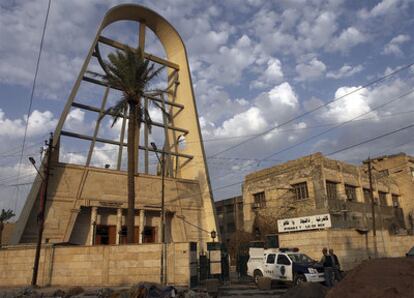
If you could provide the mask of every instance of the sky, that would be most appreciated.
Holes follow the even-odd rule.
[[[412,0],[357,1],[333,0],[286,0],[272,1],[258,0],[194,1],[174,0],[168,1],[52,0],[29,120],[26,143],[21,165],[19,162],[42,31],[48,4],[48,0],[1,0],[0,8],[0,208],[10,208],[19,213],[36,173],[28,160],[28,156],[40,157],[40,148],[50,132],[54,129],[101,20],[107,10],[120,3],[137,3],[151,8],[167,19],[179,31],[187,49],[214,197],[218,200],[241,194],[241,184],[246,174],[315,152],[321,152],[329,157],[357,164],[368,157],[403,152],[414,155],[414,139],[412,127],[369,142],[365,141],[413,124],[414,106],[414,70],[413,37],[414,7]],[[105,32],[107,36],[131,45],[136,44],[136,25],[127,22],[116,24]],[[72,109],[65,127],[84,132],[91,132],[94,123],[91,116],[78,109]],[[68,161],[75,162],[84,159],[75,149],[81,144],[67,142],[61,155]],[[94,163],[104,164],[111,156],[111,149],[103,147],[94,157]],[[148,34],[148,48],[163,57],[163,51],[155,37]],[[104,133],[116,135],[118,130],[111,130],[109,119],[105,124]],[[116,100],[115,93],[110,100]]]

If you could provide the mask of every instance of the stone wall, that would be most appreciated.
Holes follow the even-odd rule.
[[[358,166],[326,158],[320,152],[252,173],[246,176],[243,187],[244,219],[244,230],[250,232],[258,230],[262,235],[269,233],[277,233],[277,220],[280,219],[328,213],[332,215],[332,228],[360,228],[364,229],[372,227],[372,221],[370,217],[371,204],[364,195],[364,189],[369,189],[368,177],[364,170],[367,166]],[[399,185],[393,177],[382,176],[375,171],[374,176],[374,196],[378,201],[379,191],[386,193],[385,204],[381,203],[381,207],[376,207],[377,211],[381,211],[377,218],[377,223],[385,229],[392,229],[397,230],[404,227],[401,215],[403,210],[393,207],[392,196],[400,196],[403,203],[405,197],[411,197],[400,192]],[[308,198],[297,199],[293,191],[294,185],[303,182],[307,184]],[[264,192],[265,204],[257,205],[254,200],[255,194]],[[328,199],[327,181],[332,182],[336,190],[331,189]],[[350,193],[348,198],[346,191],[346,185],[356,193]]]
[[[109,224],[115,224],[117,208],[122,209],[124,214],[122,220],[125,224],[127,204],[127,173],[109,169],[89,168],[59,163],[53,166],[52,174],[49,184],[43,242],[47,239],[51,243],[68,242],[75,237],[76,244],[88,244],[85,240],[89,237],[91,221],[90,210],[87,214],[81,209],[94,207],[112,209],[112,215],[103,219]],[[215,217],[207,219],[206,207],[198,180],[176,179],[165,177],[165,205],[167,212],[175,215],[171,221],[172,241],[177,242],[195,241],[201,243],[210,241],[209,233],[202,232],[203,229],[209,231],[207,221],[215,221]],[[141,174],[136,176],[136,194],[135,209],[144,211],[147,225],[158,226],[161,201],[161,177]],[[13,235],[12,244],[27,243],[35,243],[37,238],[37,222],[38,202],[36,192],[32,190],[31,195],[27,200]],[[135,222],[138,227],[140,220],[138,214]],[[78,234],[85,235],[81,238]],[[185,220],[181,219],[185,216]]]
[[[398,184],[400,191],[399,204],[404,211],[404,218],[406,229],[414,234],[414,220],[412,219],[414,215],[414,202],[413,198],[414,192],[414,157],[407,155],[404,152],[399,154],[379,157],[373,160],[375,166],[379,171],[383,170],[387,170],[389,177],[392,177]]]
[[[353,268],[364,260],[374,256],[375,248],[372,233],[367,235],[363,235],[352,229],[330,229],[321,231],[308,231],[291,233],[279,234],[280,247],[297,247],[304,253],[317,260],[321,258],[322,254],[321,251],[323,247],[332,248],[338,257],[344,270],[348,270]],[[377,248],[379,257],[397,257],[404,256],[407,251],[414,245],[414,236],[407,235],[401,236],[390,235],[386,230],[379,230],[376,237]]]
[[[320,177],[321,172],[320,161],[322,155],[319,153],[295,160],[247,175],[243,186],[244,220],[244,230],[251,233],[255,227],[261,229],[267,226],[275,228],[272,230],[263,230],[261,234],[272,233],[276,233],[277,219],[324,213],[325,211],[318,210],[315,202],[320,201],[320,196],[324,192]],[[291,190],[292,184],[307,182],[308,198],[300,200],[296,200],[295,195]],[[254,203],[254,195],[261,192],[265,193],[266,207],[255,208]]]
[[[91,246],[60,246],[46,245],[42,248],[38,276],[38,286],[112,286],[129,285],[144,281],[153,282],[160,282],[160,266],[161,244],[143,244],[139,245],[113,245]],[[0,250],[0,287],[19,286],[30,285],[35,251],[35,246],[18,245],[20,246],[10,246]],[[189,243],[170,243],[167,248],[168,256],[168,283],[176,285],[188,286],[190,279],[190,248]]]

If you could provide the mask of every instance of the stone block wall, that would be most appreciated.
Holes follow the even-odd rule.
[[[40,261],[38,277],[38,286],[114,286],[129,285],[144,281],[151,282],[160,282],[160,270],[161,244],[142,244],[140,245],[113,245],[91,246],[73,246],[69,247],[45,245],[42,250]],[[0,287],[19,286],[30,285],[35,251],[35,246],[21,246],[7,247],[0,250]],[[190,279],[190,252],[189,243],[172,243],[167,245],[167,260],[168,283],[176,285],[188,286]]]
[[[375,247],[372,234],[363,235],[352,229],[331,229],[320,231],[309,231],[281,234],[279,236],[280,247],[297,247],[304,253],[316,260],[320,260],[322,256],[322,247],[332,248],[339,259],[344,270],[348,270],[353,268],[359,264],[364,260],[374,257]],[[391,235],[386,230],[378,230],[376,238],[376,244],[379,257],[398,257],[405,256],[405,254],[414,244],[414,236],[408,235],[399,236]]]

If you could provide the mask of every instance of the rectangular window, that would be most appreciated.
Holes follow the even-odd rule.
[[[385,192],[380,191],[378,192],[379,194],[379,198],[380,206],[387,206],[387,198],[386,200],[387,193]]]
[[[337,198],[337,183],[329,181],[326,181],[327,196],[329,200],[336,200]]]
[[[269,254],[267,257],[266,263],[269,264],[274,264],[275,262],[275,254]]]
[[[356,192],[356,187],[351,185],[345,184],[345,189],[347,200],[352,201],[357,201]]]
[[[307,184],[306,182],[302,182],[304,183],[293,184],[292,187],[295,194],[297,200],[300,200],[305,199],[309,197],[308,191]]]
[[[255,207],[259,207],[262,208],[266,207],[265,194],[265,192],[260,192],[255,194],[254,195],[254,202]]]
[[[395,194],[392,194],[392,206],[397,208],[400,207],[399,204],[399,196]]]
[[[364,199],[365,203],[371,203],[371,198],[370,189],[365,188],[363,189]]]
[[[279,254],[277,260],[277,264],[284,265],[289,265],[291,264],[290,261],[287,256]]]

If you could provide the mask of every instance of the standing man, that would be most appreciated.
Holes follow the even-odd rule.
[[[325,246],[322,250],[323,255],[321,261],[319,262],[323,265],[324,269],[324,273],[325,283],[327,287],[332,287],[333,285],[333,258],[329,255],[328,254],[328,250]]]
[[[340,281],[342,278],[340,265],[338,257],[335,255],[333,249],[329,249],[329,255],[332,259],[333,263],[333,270],[334,276],[336,281]]]

